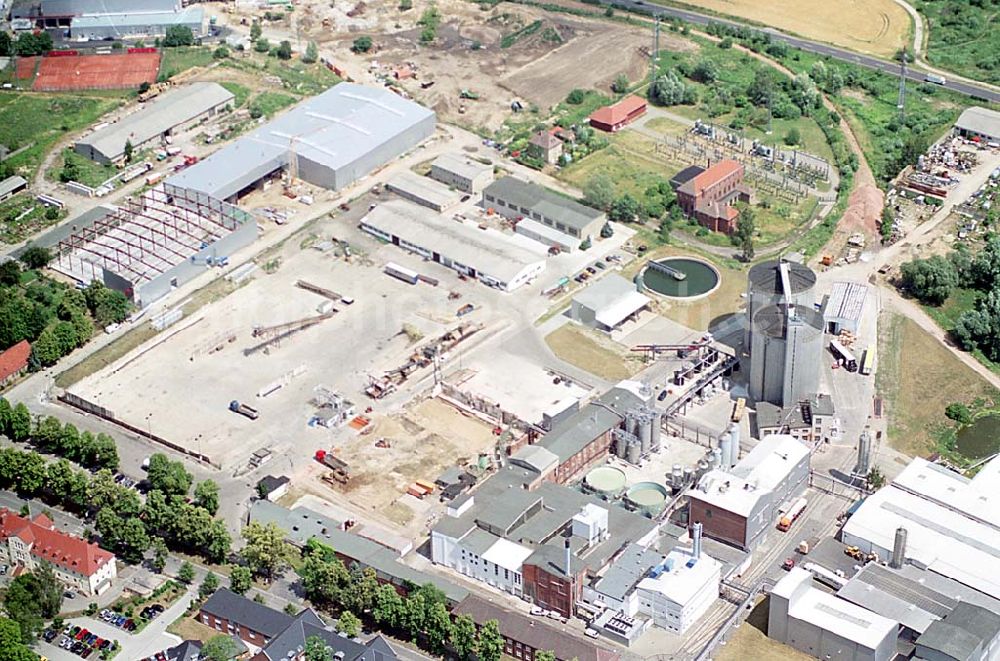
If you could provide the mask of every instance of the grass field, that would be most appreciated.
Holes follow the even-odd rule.
[[[211,48],[194,46],[190,47],[163,48],[162,53],[159,74],[161,78],[168,78],[193,67],[210,65],[214,60]]]
[[[287,94],[271,92],[262,92],[253,98],[250,104],[251,112],[259,111],[265,117],[269,117],[275,113],[297,102],[297,98]],[[253,114],[250,116],[257,116]]]
[[[685,5],[718,13],[747,19],[815,40],[830,43],[858,51],[886,57],[891,56],[908,42],[912,33],[912,23],[907,13],[892,0],[830,0],[826,2],[811,0],[680,0],[661,4]]]
[[[884,399],[889,419],[888,433],[890,446],[910,456],[922,456],[934,451],[938,436],[944,430],[952,426],[944,416],[944,408],[951,402],[971,403],[979,398],[998,399],[1000,393],[962,363],[946,348],[908,318],[885,312],[880,320],[879,346],[878,351],[879,361],[876,384],[878,392]]]
[[[251,93],[251,90],[243,85],[233,82],[222,82],[221,85],[230,92],[234,94],[233,106],[237,108],[242,107],[249,97]]]
[[[931,64],[971,78],[996,84],[1000,83],[1000,16],[995,3],[990,8],[980,2],[978,8],[971,0],[950,0],[946,2],[939,0],[908,0],[923,15],[929,27],[926,58]]]
[[[545,340],[550,349],[561,359],[601,378],[611,381],[617,381],[625,379],[637,372],[641,367],[641,362],[638,358],[626,355],[624,349],[607,338],[599,338],[594,334],[568,322],[548,335]]]
[[[104,165],[75,153],[71,148],[66,148],[60,156],[55,159],[51,168],[46,171],[46,177],[52,181],[58,181],[60,172],[67,161],[75,164],[79,174],[74,179],[79,182],[91,187],[98,186],[119,172],[118,168],[113,165]],[[141,161],[141,158],[136,158],[135,161]]]
[[[100,116],[121,104],[120,93],[116,96],[8,93],[0,96],[0,142],[12,151],[30,145],[27,149],[9,158],[6,163],[28,179],[34,174],[46,154],[65,133],[72,132],[94,123]]]

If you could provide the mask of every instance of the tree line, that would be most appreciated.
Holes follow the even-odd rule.
[[[904,263],[901,268],[900,286],[924,304],[932,306],[940,306],[960,289],[971,290],[975,300],[972,307],[959,316],[950,332],[959,346],[968,351],[980,350],[990,361],[1000,362],[1000,235],[991,234],[980,251],[974,255],[963,245],[946,256],[937,255]]]
[[[105,468],[116,471],[120,462],[115,441],[107,434],[99,433],[95,436],[88,431],[79,432],[75,426],[68,423],[64,425],[57,418],[50,416],[33,421],[30,412],[22,402],[13,406],[4,398],[0,397],[0,433],[17,442],[30,442],[44,451],[64,457],[87,468]]]

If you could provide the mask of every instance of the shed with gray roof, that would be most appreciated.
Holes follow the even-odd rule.
[[[954,126],[957,133],[962,136],[970,139],[975,138],[988,141],[1000,141],[1000,113],[983,107],[975,106],[964,110],[956,121]]]
[[[541,186],[508,176],[501,179],[488,186],[483,192],[483,208],[491,208],[508,218],[530,218],[558,231],[567,234],[580,241],[597,237],[606,220],[605,213]]]

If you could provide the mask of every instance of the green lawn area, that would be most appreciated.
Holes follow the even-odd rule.
[[[297,102],[297,98],[291,95],[273,92],[262,92],[253,99],[250,104],[251,113],[258,109],[262,115],[266,117],[270,117],[277,112]]]
[[[98,186],[119,172],[118,168],[113,165],[103,165],[77,154],[70,148],[65,148],[60,157],[56,158],[52,167],[46,171],[46,178],[53,181],[59,181],[59,175],[65,163],[70,162],[75,165],[79,173],[75,180],[93,188]]]
[[[56,223],[67,216],[66,210],[60,210],[54,218],[46,218],[47,207],[38,202],[28,193],[21,193],[0,204],[0,242],[8,244],[18,243],[43,228]]]
[[[685,166],[680,163],[668,162],[653,156],[652,152],[654,144],[652,140],[633,131],[624,131],[610,137],[609,146],[590,155],[585,158],[562,169],[558,177],[581,189],[591,177],[599,173],[607,175],[615,185],[618,194],[629,193],[640,199],[647,187],[664,179],[668,179]]]
[[[12,151],[30,144],[30,148],[8,159],[5,163],[30,180],[46,154],[65,133],[76,131],[92,124],[101,116],[121,104],[121,94],[110,96],[6,93],[0,96],[0,142]]]
[[[191,47],[183,47],[163,48],[162,52],[159,73],[160,78],[168,78],[191,68],[202,66],[207,66],[214,61],[212,48],[193,46]]]
[[[241,107],[245,104],[251,93],[250,89],[238,83],[232,82],[222,82],[220,85],[230,92],[234,94],[233,108]]]
[[[954,328],[959,317],[965,312],[973,309],[978,299],[982,297],[983,293],[975,289],[956,289],[947,300],[940,306],[921,305],[924,310],[940,327],[949,332]],[[995,372],[1000,373],[1000,364],[993,362],[979,350],[970,352],[977,360]]]
[[[273,76],[279,79],[286,91],[305,96],[315,96],[342,80],[321,63],[305,64],[297,60],[285,61],[255,52],[250,58],[228,58],[220,62],[224,66],[251,73],[256,76]]]
[[[910,0],[911,4],[926,18],[930,25],[927,46],[927,60],[935,66],[953,71],[967,77],[995,84],[1000,84],[1000,15],[996,3],[986,3],[968,0]]]

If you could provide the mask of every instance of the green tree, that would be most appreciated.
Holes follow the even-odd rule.
[[[614,230],[610,223],[606,222],[602,227],[599,235],[603,238],[610,238],[614,235]]]
[[[217,512],[219,505],[219,487],[213,480],[207,479],[197,484],[194,491],[194,497],[195,503],[213,515]]]
[[[162,573],[166,565],[168,554],[168,550],[165,542],[159,537],[153,537],[152,541],[153,557],[151,563],[152,566],[157,573]]]
[[[707,85],[712,85],[719,79],[719,68],[715,61],[707,58],[702,58],[697,63],[691,73],[690,77],[694,80]]]
[[[134,153],[134,147],[130,139],[126,139],[126,141],[123,149],[123,153],[126,163],[131,163],[133,159]]]
[[[304,651],[305,661],[334,661],[333,651],[321,637],[313,635],[306,638],[305,642]]]
[[[451,639],[452,631],[452,622],[446,606],[441,603],[436,603],[428,609],[424,618],[423,629],[429,649],[436,654],[443,654],[445,650],[445,644]]]
[[[787,131],[783,139],[784,143],[789,146],[795,146],[801,144],[801,133],[797,127],[793,127]]]
[[[14,47],[13,40],[9,32],[0,32],[0,56],[6,57],[12,55],[14,52]]]
[[[208,572],[202,581],[201,585],[199,587],[199,596],[204,599],[215,593],[219,586],[219,578],[212,572]]]
[[[583,187],[583,202],[588,205],[603,210],[609,209],[614,199],[615,190],[614,185],[610,177],[604,173],[597,173],[588,178]]]
[[[301,58],[302,62],[307,64],[314,63],[319,59],[317,43],[311,40],[308,44],[305,51]]]
[[[957,277],[953,264],[943,256],[935,255],[925,259],[918,259],[905,263],[901,267],[901,281],[902,287],[923,302],[933,305],[940,305],[949,297],[958,284]]]
[[[261,38],[262,34],[262,28],[260,23],[256,20],[251,22],[250,31],[250,40],[255,42]]]
[[[881,471],[877,466],[873,466],[866,476],[866,480],[870,488],[874,490],[880,489],[881,487],[885,485],[885,478]]]
[[[239,565],[232,565],[230,572],[230,590],[237,594],[243,595],[249,590],[252,584],[253,576],[249,568]]]
[[[256,522],[252,522],[243,529],[242,535],[246,543],[242,551],[242,555],[252,571],[263,576],[268,583],[278,573],[288,566],[295,554],[295,548],[285,540],[286,533],[272,522],[265,525]]]
[[[266,38],[262,37],[254,41],[254,51],[261,53],[266,53],[270,51],[271,47],[270,42]]]
[[[17,261],[11,259],[0,263],[0,285],[7,287],[19,284],[21,277],[21,269]],[[5,34],[1,32],[0,34]]]
[[[0,661],[38,661],[38,656],[25,644],[20,625],[16,621],[0,616]]]
[[[477,656],[480,661],[499,661],[502,657],[504,649],[504,641],[499,629],[498,621],[494,620],[489,620],[479,629],[477,644]]]
[[[49,327],[42,332],[32,345],[32,355],[41,365],[46,367],[55,364],[63,354],[61,350],[59,340],[53,328]]]
[[[198,658],[208,661],[229,661],[237,657],[240,652],[240,647],[230,636],[222,634],[215,636],[205,643]]]
[[[344,610],[341,614],[338,620],[337,627],[338,630],[351,638],[355,637],[360,633],[361,623],[359,619],[348,610]]]
[[[10,423],[8,429],[8,436],[16,442],[22,442],[27,440],[31,431],[31,416],[29,411],[23,402],[19,402],[13,409]]]
[[[413,4],[412,0],[400,0],[398,7],[400,11],[407,11],[413,8]]]
[[[37,246],[30,246],[22,253],[19,259],[28,269],[40,269],[45,267],[52,259],[52,255],[48,248]]]
[[[196,42],[191,28],[183,25],[174,25],[167,28],[165,37],[161,42],[161,46],[168,47],[191,46]]]
[[[402,620],[403,600],[395,589],[390,585],[381,585],[376,593],[373,615],[377,623],[392,629],[399,628]]]
[[[566,98],[566,103],[573,105],[578,105],[582,104],[586,97],[586,93],[583,89],[575,88],[569,92]]]
[[[184,583],[189,584],[193,582],[195,575],[194,567],[189,561],[183,562],[178,571],[177,578]]]
[[[361,36],[353,40],[351,50],[356,53],[366,53],[370,51],[373,45],[372,37],[366,36]]]
[[[556,661],[556,655],[551,651],[543,650],[539,650],[535,652],[534,661]]]
[[[613,81],[611,87],[612,91],[617,94],[623,94],[628,91],[630,83],[628,76],[621,72]]]
[[[996,362],[1000,361],[1000,283],[984,296],[977,300],[973,309],[965,312],[959,317],[952,332],[961,347],[967,350],[979,349],[990,360]]]
[[[10,584],[4,597],[4,607],[8,615],[20,628],[22,642],[29,643],[37,636],[43,625],[45,619],[51,619],[57,615],[61,606],[63,590],[55,578],[51,568],[47,563],[42,563],[31,573],[26,573],[14,578]]]
[[[292,56],[292,48],[290,42],[286,40],[280,41],[277,51],[277,57],[282,60],[290,60]]]
[[[186,495],[190,488],[193,478],[186,470],[180,461],[172,461],[165,455],[161,453],[154,453],[150,458],[148,469],[148,479],[152,488],[160,491],[167,495]]]
[[[625,193],[614,200],[608,212],[608,218],[613,221],[628,222],[635,221],[640,210],[639,202],[628,193]]]
[[[734,234],[734,239],[741,250],[741,257],[744,262],[748,262],[753,259],[755,252],[754,246],[755,222],[755,213],[751,207],[744,206],[740,209]]]
[[[969,408],[964,404],[955,402],[947,405],[945,412],[946,417],[963,425],[971,423],[974,420],[972,414]]]
[[[675,71],[669,70],[658,77],[650,87],[648,94],[648,99],[656,105],[667,106],[694,103],[697,99],[694,89],[682,81]]]
[[[298,607],[292,602],[288,602],[283,609],[285,613],[293,617],[297,615],[300,611]]]
[[[476,628],[475,623],[470,616],[462,614],[455,618],[452,628],[450,641],[451,645],[459,659],[462,661],[469,659],[476,649]]]
[[[222,60],[227,59],[230,55],[229,49],[225,46],[218,46],[213,52],[213,58],[218,60]]]

